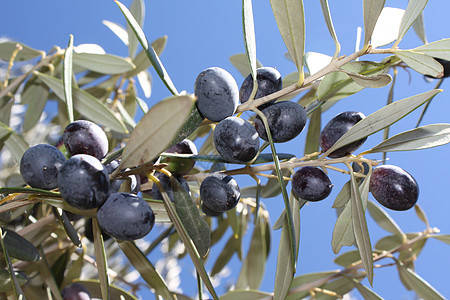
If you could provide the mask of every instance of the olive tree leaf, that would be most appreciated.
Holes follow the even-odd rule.
[[[247,77],[251,72],[247,57],[247,56],[248,55],[240,53],[242,54],[236,54],[231,56],[229,59],[232,64],[239,72],[243,77]],[[257,59],[256,62],[256,67],[259,68],[263,66]]]
[[[385,299],[380,296],[374,291],[362,284],[357,280],[352,278],[352,282],[361,295],[366,300],[382,300]]]
[[[238,239],[233,235],[231,235],[224,247],[222,251],[217,258],[211,270],[211,276],[214,276],[220,272],[228,263],[232,257],[235,252],[237,252],[238,246],[239,248]]]
[[[266,244],[266,235],[270,233],[266,231],[266,220],[263,216],[259,216],[256,222],[252,236],[249,249],[236,283],[236,289],[244,289],[248,288],[253,289],[258,289],[261,283],[265,273],[265,268],[268,251]]]
[[[25,113],[24,121],[21,129],[25,132],[27,132],[33,128],[39,121],[48,99],[49,94],[49,90],[47,86],[43,85],[41,81],[35,76],[32,76],[27,82],[21,96],[21,103],[27,105],[27,109]]]
[[[145,2],[142,0],[134,0],[131,4],[129,8],[129,10],[131,14],[136,20],[141,28],[143,27],[145,12]],[[128,43],[129,57],[133,58],[136,52],[137,47],[138,45],[138,41],[136,37],[133,32],[133,30],[130,25],[131,24],[127,24],[126,29],[127,29],[128,39]]]
[[[8,251],[8,249],[4,240],[4,237],[5,239],[7,233],[3,233],[4,228],[0,229],[0,240],[1,248],[6,263],[7,269],[8,274],[9,272],[9,279],[12,284],[12,288],[14,295],[16,299],[19,299],[23,298],[23,292],[21,288],[15,272],[12,265]]]
[[[221,300],[233,300],[237,299],[242,300],[259,300],[268,299],[273,296],[272,295],[272,294],[260,291],[254,290],[241,290],[238,289],[228,292],[220,297]]]
[[[3,140],[5,145],[10,152],[12,156],[16,161],[16,162],[20,162],[24,152],[29,148],[28,144],[25,140],[23,136],[17,133],[8,126],[0,122],[0,136],[2,136],[1,140]]]
[[[125,74],[125,77],[131,77],[135,76],[145,70],[146,70],[152,66],[152,64],[147,55],[146,51],[142,49],[136,56],[133,60],[133,64],[137,67],[136,68],[130,71]],[[167,43],[167,36],[163,36],[155,40],[151,43],[151,46],[154,50],[159,57],[162,53]]]
[[[443,66],[432,57],[426,54],[409,50],[397,50],[393,52],[393,53],[404,62],[411,68],[418,72],[422,74],[427,75],[434,77],[441,77],[444,71]]]
[[[182,96],[175,96],[164,99],[153,106],[142,118],[138,123],[131,135],[123,153],[121,164],[122,168],[138,166],[143,163],[149,162],[166,149],[170,147],[173,140],[186,121],[195,105],[195,99],[191,96],[186,95]]]
[[[444,145],[450,143],[450,124],[443,123],[441,124],[433,124],[420,127],[397,134],[388,139],[385,140],[371,149],[364,152],[366,153],[388,152],[397,151],[407,151],[425,149]]]
[[[450,245],[450,234],[433,234],[429,236],[433,238],[434,238],[443,242]]]
[[[182,188],[180,184],[174,176],[170,176],[171,186],[173,190],[175,207],[178,215],[189,235],[196,247],[200,255],[204,257],[208,254],[211,242],[211,231],[207,222],[201,218],[198,208],[189,194]]]
[[[387,231],[396,235],[403,239],[407,239],[405,234],[398,225],[386,211],[372,201],[368,201],[368,210],[373,219],[374,219],[379,226]]]
[[[137,74],[137,78],[143,92],[146,98],[150,98],[152,90],[152,78],[148,70],[145,70]]]
[[[134,242],[125,241],[123,242],[117,243],[130,262],[136,269],[145,281],[150,287],[154,289],[157,294],[161,296],[165,299],[177,299],[173,292],[170,291],[167,285],[164,280],[158,272],[153,265],[144,254],[136,245]]]
[[[120,133],[127,133],[127,130],[125,126],[107,106],[85,91],[74,86],[73,85],[72,90],[75,110],[88,119],[100,124]],[[54,77],[43,74],[35,71],[35,75],[41,80],[56,94],[58,98],[64,101],[64,86],[61,80]]]
[[[363,7],[364,27],[365,33],[364,46],[368,45],[369,41],[370,41],[378,20],[385,4],[385,0],[380,1],[378,0],[363,0]]]
[[[423,12],[421,13],[420,13],[416,19],[413,24],[413,28],[418,37],[419,37],[424,44],[428,44],[427,36],[426,36],[424,20]]]
[[[333,231],[331,243],[332,245],[332,249],[335,254],[339,253],[342,246],[350,246],[354,244],[355,240],[353,232],[352,217],[352,208],[351,210],[352,202],[348,201],[343,210],[338,217]]]
[[[248,64],[250,68],[250,73],[253,79],[253,88],[251,93],[249,99],[254,99],[258,88],[257,77],[257,69],[256,46],[255,33],[253,15],[252,0],[242,0],[242,11],[243,29],[244,43]]]
[[[90,293],[92,298],[102,298],[102,295],[100,289],[100,284],[98,280],[90,279],[92,280],[79,280],[73,281],[82,285],[88,289]],[[122,288],[119,287],[112,284],[110,286],[110,295],[111,299],[132,300],[138,300],[138,298],[133,295]]]
[[[335,46],[336,49],[333,57],[335,58],[339,55],[341,47],[336,34],[332,20],[328,2],[328,0],[320,0],[320,2],[325,21],[327,25],[330,34],[333,39]]]
[[[134,33],[142,47],[144,49],[156,72],[170,92],[174,95],[178,95],[178,92],[159,58],[156,52],[151,45],[149,45],[148,41],[139,23],[133,16],[126,6],[116,0],[116,2]]]
[[[15,58],[15,61],[24,61],[31,60],[40,56],[45,56],[45,52],[40,50],[34,49],[22,43],[17,42],[13,41],[5,41],[0,43],[0,59],[4,61],[9,61],[13,53],[17,48],[18,44],[22,49],[20,50]]]
[[[32,243],[20,235],[10,229],[2,228],[3,235],[3,241],[9,256],[23,261],[33,262],[37,262],[40,258],[39,252]]]
[[[304,155],[314,153],[319,151],[320,147],[320,143],[321,121],[321,108],[319,107],[318,109],[314,110],[310,117],[305,145]]]
[[[390,7],[384,7],[381,12],[378,19],[372,34],[371,39],[371,44],[373,48],[387,45],[393,42],[398,38],[401,21],[403,17],[405,12],[403,9]],[[374,0],[370,2],[379,2]]]
[[[309,71],[310,75],[313,75],[326,66],[331,62],[333,58],[327,55],[321,53],[315,52],[307,52],[305,55],[305,65]],[[298,73],[297,76],[298,78]]]
[[[441,294],[425,280],[412,270],[402,265],[398,265],[398,268],[403,280],[405,280],[409,287],[414,290],[419,297],[425,299],[445,299],[445,297]]]
[[[97,268],[102,297],[104,299],[110,299],[110,292],[108,274],[108,270],[107,257],[103,238],[101,233],[101,229],[98,222],[96,218],[92,218],[93,233],[94,239],[94,249]]]
[[[361,257],[362,263],[366,272],[368,281],[372,286],[373,278],[373,259],[371,243],[365,215],[365,210],[363,204],[363,200],[359,189],[357,185],[355,176],[354,176],[353,172],[350,172],[351,178],[351,211],[353,230],[357,247]]]
[[[368,136],[396,122],[426,102],[432,99],[437,93],[441,92],[441,90],[432,90],[427,92],[403,99],[392,103],[371,114],[357,123],[351,128],[327,151],[323,154],[325,158],[330,153],[339,148],[353,142]]]
[[[380,88],[389,85],[392,80],[392,77],[388,74],[380,74],[373,76],[366,76],[356,73],[344,70],[345,73],[357,83],[362,86],[365,87],[376,88]]]
[[[414,52],[418,52],[426,54],[430,56],[447,60],[450,60],[450,38],[440,40],[436,41],[423,45],[413,49]]]
[[[424,222],[428,229],[429,227],[430,229],[430,224],[425,212],[420,206],[421,205],[416,204],[415,206],[414,204],[414,209],[417,216],[422,222]]]
[[[408,5],[402,19],[399,30],[398,38],[395,44],[394,43],[394,47],[398,45],[399,43],[403,38],[406,33],[414,23],[419,15],[421,15],[428,2],[428,0],[409,0]]]
[[[127,47],[129,43],[129,39],[127,31],[119,24],[107,20],[103,20],[102,23],[103,24],[111,30]]]
[[[295,247],[294,252],[290,249],[291,247],[289,225],[289,221],[286,215],[283,219],[283,224],[278,251],[274,290],[274,299],[285,299],[290,288],[295,272],[295,263],[297,259],[299,249],[300,229],[300,208],[307,202],[304,200],[298,199],[297,201],[291,192],[289,199],[289,202],[291,207],[293,222],[293,228],[295,236]]]
[[[132,70],[136,67],[129,58],[123,58],[115,55],[109,54],[83,53],[73,52],[73,63],[88,70],[89,70],[104,74],[121,74]]]
[[[70,35],[69,43],[65,51],[64,57],[63,70],[63,75],[64,95],[68,113],[69,121],[71,124],[74,120],[73,104],[72,93],[72,78],[73,74],[72,70],[73,56],[73,35]]]
[[[302,83],[304,78],[303,73],[303,60],[305,45],[305,27],[303,1],[301,0],[271,0],[270,2],[280,32],[289,54],[301,75],[298,82]]]
[[[354,251],[349,251],[344,253],[340,255],[334,259],[334,262],[339,265],[345,267],[349,266],[356,262],[357,262],[362,259],[361,258],[358,250],[352,250]]]
[[[10,274],[8,270],[2,269],[0,271],[0,292],[3,293],[9,292],[13,291],[15,287],[14,284],[13,280],[11,280]],[[21,286],[26,285],[24,284],[28,282],[28,278],[17,272],[14,272],[14,276],[16,277],[18,285]]]

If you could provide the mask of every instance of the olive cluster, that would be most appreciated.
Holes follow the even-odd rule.
[[[220,68],[214,67],[202,71],[198,76],[195,82],[195,94],[197,98],[197,107],[201,115],[211,121],[217,123],[214,129],[213,139],[216,150],[225,160],[231,163],[248,163],[254,160],[260,149],[260,138],[265,141],[269,140],[264,122],[258,114],[252,122],[235,115],[238,104],[247,102],[253,90],[253,79],[251,75],[247,76],[239,89],[232,75]],[[375,199],[388,208],[396,210],[405,210],[411,208],[418,200],[418,184],[412,176],[399,167],[385,165],[375,168],[370,178],[370,189]],[[296,102],[288,101],[279,101],[275,99],[258,107],[260,111],[265,117],[273,142],[280,143],[290,141],[300,134],[305,127],[307,116],[304,108]],[[239,200],[239,188],[236,182],[232,177],[222,174],[215,174],[208,177],[201,183],[200,196],[202,200],[202,209],[205,214],[215,216],[236,206]],[[328,176],[321,168],[308,166],[297,169],[292,179],[292,191],[296,197],[309,201],[319,201],[325,199],[331,192],[333,186]],[[325,125],[320,135],[320,146],[323,153],[327,152],[349,129],[365,117],[363,113],[354,111],[346,111],[335,116]],[[269,67],[257,68],[257,79],[258,87],[254,99],[270,95],[282,89],[281,75],[276,69]],[[332,158],[340,158],[350,155],[364,143],[367,138],[363,138],[333,151],[327,157]],[[366,164],[364,170],[359,170],[367,174],[370,167]],[[358,164],[354,164],[356,173],[360,168]]]
[[[100,160],[106,156],[109,146],[106,134],[99,126],[89,121],[79,120],[68,125],[63,132],[62,140],[70,158],[66,159],[63,153],[56,147],[46,144],[39,144],[29,148],[23,155],[20,162],[20,172],[25,182],[32,187],[49,190],[58,188],[64,200],[70,205],[80,210],[97,209],[97,217],[101,230],[111,236],[121,240],[133,240],[144,237],[151,231],[155,221],[155,216],[150,206],[143,199],[132,193],[124,193],[118,191],[125,179],[110,180],[109,175],[120,165],[116,160],[104,166]],[[137,192],[137,181],[135,176],[130,176],[131,190]],[[86,236],[92,236],[92,226],[86,221]]]

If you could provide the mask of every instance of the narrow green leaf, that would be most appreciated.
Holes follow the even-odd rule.
[[[365,215],[365,211],[361,197],[361,195],[357,185],[355,177],[352,172],[350,172],[351,178],[351,202],[352,222],[353,228],[356,244],[358,248],[364,268],[366,272],[368,281],[372,286],[373,280],[373,261],[372,248]]]
[[[12,288],[14,295],[16,299],[19,299],[23,297],[23,292],[21,288],[15,272],[12,265],[6,244],[5,239],[7,233],[3,233],[4,229],[2,227],[0,230],[0,239],[1,249],[3,253],[7,268],[7,272],[9,273],[9,280],[10,280],[12,284]]]
[[[299,82],[303,82],[303,60],[305,45],[305,27],[303,1],[301,0],[271,0],[270,2],[280,32],[287,49],[300,74],[301,74]]]
[[[73,63],[86,69],[89,70],[104,74],[121,74],[132,70],[136,67],[129,58],[123,58],[115,55],[107,54],[85,53],[81,53],[73,52]]]
[[[3,293],[10,292],[14,290],[14,284],[12,280],[11,279],[10,274],[8,270],[2,269],[0,271],[0,292]],[[29,280],[21,274],[17,272],[14,272],[14,275],[16,278],[19,286],[22,286]]]
[[[291,210],[293,214],[292,218],[294,222],[293,227],[295,238],[295,246],[294,257],[291,248],[289,225],[289,220],[285,217],[284,219],[278,251],[274,290],[274,299],[285,299],[292,283],[295,272],[295,263],[297,259],[299,249],[300,227],[300,208],[307,202],[303,200],[296,200],[292,193],[290,194],[289,201]]]
[[[150,71],[145,70],[137,74],[137,78],[143,92],[146,98],[150,98],[152,90],[152,78],[149,72]]]
[[[73,74],[72,70],[73,56],[73,35],[70,35],[69,43],[65,51],[64,57],[63,70],[64,97],[66,104],[69,118],[69,122],[73,123],[74,119],[73,105],[72,94],[72,78]]]
[[[261,283],[265,273],[265,269],[267,254],[267,250],[266,246],[265,239],[266,234],[270,234],[265,231],[266,227],[266,222],[264,216],[259,216],[253,232],[249,249],[238,278],[236,284],[236,289],[258,289]]]
[[[328,278],[334,275],[340,271],[323,271],[325,272],[310,273],[298,276],[294,278],[291,285],[289,294],[287,298],[289,300],[293,300],[302,299],[305,297],[310,296],[310,289],[323,285],[323,282],[318,282],[323,279]],[[318,283],[318,286],[313,283]],[[306,289],[305,286],[309,286]]]
[[[427,299],[445,299],[445,297],[441,294],[425,280],[412,270],[403,266],[404,265],[398,265],[399,271],[403,278],[407,283],[416,293],[420,298]]]
[[[434,235],[430,235],[430,237],[434,238],[443,242],[450,245],[450,234],[432,234]]]
[[[34,49],[22,43],[17,42],[13,41],[5,41],[0,43],[0,59],[4,61],[9,61],[13,53],[16,49],[18,44],[19,46],[23,48],[18,53],[15,59],[15,61],[24,61],[31,60],[38,57],[39,56],[45,56],[45,52],[43,51]]]
[[[93,122],[98,123],[120,133],[127,133],[126,128],[122,121],[118,119],[114,113],[104,104],[83,90],[73,86],[72,90],[75,110],[77,111],[88,119],[92,120]],[[64,86],[61,80],[38,72],[34,73],[58,96],[58,98],[64,101]]]
[[[272,296],[272,294],[260,291],[254,290],[240,290],[239,289],[228,292],[220,297],[221,300],[237,300],[235,299],[244,300],[257,300],[270,299]]]
[[[146,114],[148,111],[148,107],[145,101],[138,97],[136,97],[136,101],[140,108],[143,113]]]
[[[142,29],[144,23],[145,9],[145,2],[142,0],[134,0],[131,4],[129,10],[131,14],[137,22]],[[127,24],[127,32],[129,39],[128,47],[129,51],[129,57],[133,58],[136,52],[137,47],[138,45],[138,41],[136,37],[133,32],[133,30],[130,25],[131,24]]]
[[[185,123],[195,105],[195,99],[191,96],[186,95],[182,96],[176,96],[170,97],[159,102],[150,109],[147,114],[143,116],[132,133],[123,153],[121,164],[121,168],[134,167],[146,162],[150,161],[170,146],[177,134]]]
[[[406,131],[391,137],[364,153],[388,152],[395,151],[407,151],[425,149],[444,145],[450,143],[450,124],[431,124]]]
[[[211,276],[214,276],[220,272],[228,263],[239,246],[238,243],[238,239],[236,239],[234,235],[231,235],[221,252],[217,258],[212,268],[211,272]]]
[[[321,114],[322,112],[320,106],[318,109],[314,110],[310,117],[309,125],[308,126],[308,130],[306,138],[304,154],[309,154],[314,153],[319,151],[320,145],[321,120]]]
[[[29,146],[22,136],[15,132],[10,127],[5,124],[0,122],[0,135],[6,146],[17,163],[19,163],[22,157],[24,152],[29,148]]]
[[[423,12],[420,14],[419,14],[413,24],[413,28],[418,37],[419,37],[424,44],[428,44],[425,28]]]
[[[242,0],[242,12],[243,28],[244,44],[246,52],[247,60],[250,67],[250,73],[253,79],[253,89],[249,99],[253,99],[256,94],[258,88],[257,77],[257,68],[256,47],[255,32],[254,25],[252,4],[252,0]]]
[[[247,77],[251,72],[250,68],[246,54],[234,54],[236,55],[232,55],[229,59],[232,64],[239,72],[243,77]],[[263,66],[257,59],[256,64],[257,68],[259,68]]]
[[[149,59],[145,50],[141,50],[136,56],[133,60],[133,64],[137,67],[124,75],[126,76],[124,77],[131,77],[135,76],[141,72],[151,67],[152,65],[151,61]],[[158,56],[160,56],[164,49],[167,43],[167,36],[163,36],[155,40],[151,43],[152,48],[153,48]]]
[[[424,211],[420,206],[421,205],[415,204],[417,205],[414,205],[415,212],[419,219],[426,224],[427,228],[431,227],[430,226],[428,219]]]
[[[364,87],[376,88],[380,88],[386,86],[390,84],[392,80],[392,77],[388,74],[380,74],[373,76],[365,76],[357,73],[346,71],[344,71],[347,75],[355,81],[355,82]]]
[[[382,238],[378,240],[374,247],[379,250],[383,250],[388,251],[396,248],[400,246],[405,242],[403,238],[404,237],[402,237],[398,235],[390,235],[392,236],[387,236]],[[409,234],[405,235],[409,238],[411,237],[415,237],[415,236],[411,234]]]
[[[372,201],[368,201],[368,210],[370,214],[375,221],[380,227],[389,232],[398,236],[403,239],[407,238],[405,234],[398,225],[386,211],[378,205]]]
[[[184,139],[189,137],[201,124],[204,119],[200,114],[198,110],[196,105],[193,105],[191,109],[190,113],[182,127],[179,130],[170,144],[174,145],[180,142]]]
[[[363,5],[364,27],[365,33],[364,46],[368,45],[371,38],[376,25],[385,3],[385,0],[379,1],[381,0],[363,0]]]
[[[426,54],[409,50],[397,50],[393,52],[398,57],[409,66],[409,67],[422,74],[427,75],[434,77],[439,77],[443,75],[443,66],[433,58]]]
[[[372,33],[371,40],[371,46],[374,48],[387,45],[393,42],[398,39],[399,30],[402,18],[405,12],[403,9],[390,7],[384,7],[381,12],[379,16],[375,27]],[[372,2],[377,2],[376,0],[372,0]]]
[[[339,55],[341,47],[336,34],[332,20],[328,2],[328,0],[320,0],[320,2],[325,21],[327,25],[330,34],[335,44],[335,49],[336,47],[335,53],[333,57],[335,58]]]
[[[92,218],[93,233],[94,239],[94,249],[97,266],[99,281],[102,295],[102,299],[110,299],[110,291],[108,275],[108,269],[106,253],[104,245],[104,242],[98,222],[96,218]]]
[[[351,184],[351,180],[350,180],[346,182],[339,193],[336,197],[332,207],[335,208],[339,208],[343,207],[350,201],[351,197],[351,190],[350,192]]]
[[[74,245],[80,248],[82,247],[82,242],[81,244],[80,238],[77,231],[76,230],[73,226],[66,214],[65,211],[59,208],[54,207],[54,212],[57,216],[63,225],[65,231],[67,235]]]
[[[353,233],[352,214],[352,202],[348,201],[343,210],[340,214],[337,220],[333,231],[331,243],[333,252],[336,254],[339,253],[342,246],[352,246],[355,242],[355,238]]]
[[[201,256],[204,257],[208,254],[211,242],[211,231],[207,222],[201,218],[198,208],[191,196],[182,188],[180,184],[174,176],[170,176],[171,186],[173,190],[175,207],[178,215]]]
[[[100,284],[98,280],[91,279],[93,280],[78,280],[74,282],[81,284],[88,289],[90,293],[92,298],[97,298],[101,299],[102,295],[100,289]],[[135,300],[139,299],[133,295],[125,290],[119,287],[112,284],[110,286],[110,293],[111,299]]]
[[[21,96],[21,104],[27,104],[27,109],[25,113],[24,122],[22,126],[23,131],[27,132],[33,128],[39,121],[46,105],[48,99],[49,93],[49,88],[34,76],[27,81],[27,82]]]
[[[370,135],[396,122],[426,102],[433,98],[433,97],[442,90],[432,90],[427,92],[400,100],[386,106],[366,117],[352,127],[327,151],[322,155],[325,157],[330,153],[339,148],[353,142]]]
[[[174,293],[170,291],[160,274],[157,271],[153,265],[136,245],[135,242],[125,241],[118,244],[119,246],[130,262],[136,269],[145,281],[154,289],[156,293],[163,297],[165,299],[176,299]]]
[[[35,248],[33,244],[18,234],[11,230],[2,227],[2,231],[4,235],[3,240],[4,243],[9,256],[23,261],[34,262],[38,261],[40,258],[39,251]]]
[[[335,258],[334,261],[337,264],[344,267],[347,267],[351,265],[356,262],[360,261],[361,259],[360,255],[358,250],[352,250],[354,251],[349,251],[342,254]]]
[[[428,0],[409,0],[408,3],[405,13],[402,19],[399,31],[398,39],[397,40],[396,45],[398,45],[400,41],[401,41],[406,33],[409,29],[414,23],[418,17],[420,15],[421,15],[428,2]]]
[[[413,51],[423,53],[433,57],[449,60],[450,60],[450,38],[445,38],[447,39],[444,39],[429,43],[413,49]]]
[[[178,92],[161,62],[157,54],[151,45],[149,46],[147,39],[139,24],[127,8],[123,4],[116,0],[116,2],[127,20],[128,24],[129,24],[141,45],[146,52],[148,57],[152,63],[158,75],[169,90],[173,95],[177,95]]]
[[[127,31],[119,24],[107,20],[103,20],[102,23],[112,31],[124,44],[128,46],[129,42],[128,35]]]
[[[362,297],[363,295],[364,300],[382,300],[384,299],[375,292],[369,288],[362,284],[358,281],[354,279],[352,279],[352,282],[361,295]]]

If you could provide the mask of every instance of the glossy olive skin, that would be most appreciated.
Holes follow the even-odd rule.
[[[170,179],[168,176],[162,173],[157,173],[156,176],[159,180],[162,187],[169,197],[172,202],[174,201],[174,194]],[[182,175],[178,174],[172,174],[172,175],[186,192],[190,193],[190,189],[188,184],[186,180]],[[152,191],[152,198],[154,199],[163,200],[162,194],[156,184],[153,184]]]
[[[365,175],[367,175],[369,173],[370,167],[366,162],[362,162],[363,170],[361,170],[361,167],[359,163],[353,162],[352,165],[353,172],[359,172]]]
[[[323,153],[325,152],[333,146],[336,142],[342,136],[353,126],[365,117],[364,113],[352,111],[348,111],[339,114],[332,118],[325,126],[322,131],[320,135],[320,145]],[[367,139],[368,137],[361,139],[337,149],[328,155],[328,157],[333,158],[337,158],[346,156],[352,153],[360,147]]]
[[[168,164],[167,168],[170,172],[185,175],[191,171],[195,164],[195,160],[190,160],[181,158],[171,157],[164,157],[161,159],[161,163],[166,163]],[[197,147],[195,145],[191,140],[186,139],[176,144],[163,152],[169,153],[180,154],[190,154],[197,155],[198,153]]]
[[[269,106],[261,111],[266,117],[273,141],[279,143],[283,143],[291,140],[300,134],[306,125],[307,117],[306,112],[302,106],[295,102],[287,101],[282,101]],[[263,140],[268,141],[268,139],[264,124],[258,115],[255,119],[254,125],[259,135]]]
[[[370,178],[369,189],[373,196],[379,203],[385,207],[393,210],[402,211],[408,210],[414,206],[418,200],[419,192],[419,188],[415,179],[407,172],[398,166],[388,165],[383,165],[375,168]]]
[[[104,131],[99,126],[92,122],[85,120],[78,120],[69,124],[65,129],[63,135],[63,141],[67,150],[71,156],[78,154],[87,154],[95,157],[100,160],[106,156],[109,146],[107,137]]]
[[[57,187],[57,174],[59,169],[66,159],[60,150],[53,146],[46,144],[39,144],[34,146],[33,146],[26,150],[23,155],[20,162],[20,172],[24,181],[29,185],[34,188],[50,190]]]
[[[200,189],[200,196],[202,200],[205,207],[213,212],[224,212],[232,209],[238,204],[240,197],[240,190],[238,185],[235,179],[231,176],[220,173],[215,173],[205,178],[201,184]]]
[[[238,104],[239,98],[239,92],[237,84],[235,80],[230,73],[223,69],[218,67],[213,67],[204,70],[199,74],[195,82],[194,89],[195,96],[197,97],[196,105],[199,112],[202,116],[214,122],[218,122],[234,114]]]
[[[216,149],[223,158],[229,162],[234,163],[245,163],[251,161],[257,154],[259,147],[259,137],[255,128],[247,121],[238,117],[228,117],[217,124],[214,131],[213,139]]]
[[[305,200],[314,202],[322,200],[329,196],[332,190],[333,186],[328,176],[321,169],[314,167],[307,166],[301,168],[295,172],[292,181],[292,185],[293,193],[299,198]]]
[[[73,156],[64,162],[58,171],[57,180],[61,195],[68,204],[79,209],[90,209],[99,207],[110,193],[110,183],[108,173],[105,167],[101,164],[99,160],[92,156],[84,154],[79,154]]]
[[[64,300],[90,300],[91,298],[90,292],[81,284],[75,282],[68,286],[64,287],[61,291],[61,295],[63,299]]]
[[[133,240],[145,237],[151,230],[155,222],[155,216],[152,210],[145,200],[133,194],[125,193],[112,193],[98,210],[97,213],[97,218],[101,229],[114,238],[121,240]]]
[[[276,92],[282,89],[282,80],[281,75],[278,70],[272,67],[262,67],[257,69],[257,80],[258,86],[256,94],[254,99],[258,99]],[[250,96],[253,89],[253,78],[250,73],[245,79],[242,84],[239,91],[239,99],[241,103],[247,102]],[[265,108],[269,106],[277,100],[275,99],[258,107],[260,110]]]
[[[88,218],[85,222],[84,231],[84,233],[86,237],[90,242],[94,243],[93,229],[92,218]],[[109,240],[111,237],[105,231],[100,228],[103,239],[105,241]]]
[[[215,217],[219,216],[223,214],[223,212],[217,212],[210,209],[202,203],[201,208],[202,212],[206,215],[210,217]]]

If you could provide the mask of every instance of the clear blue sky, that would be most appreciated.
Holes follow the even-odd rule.
[[[144,30],[150,41],[164,35],[168,35],[168,44],[161,58],[177,88],[192,93],[195,79],[198,73],[207,67],[218,66],[228,70],[240,84],[244,79],[231,64],[229,60],[230,56],[244,51],[241,29],[241,1],[196,1],[174,0],[170,1],[147,1]],[[0,20],[0,36],[20,41],[34,48],[49,51],[54,44],[63,47],[68,43],[69,35],[73,33],[75,45],[86,43],[98,43],[109,53],[126,56],[128,50],[119,39],[101,23],[104,19],[125,25],[125,20],[116,4],[110,0],[48,1],[32,1],[16,0],[2,2],[2,16]],[[443,233],[450,233],[449,215],[450,211],[450,172],[448,156],[450,146],[412,152],[389,153],[389,163],[402,167],[415,177],[420,187],[419,204],[427,214],[432,226],[440,228]],[[327,200],[304,207],[301,213],[301,235],[298,274],[330,270],[338,268],[332,261],[334,257],[330,243],[336,215],[331,207],[334,198],[348,177],[331,171],[330,177],[336,188]],[[264,65],[276,67],[283,76],[295,71],[295,66],[283,56],[286,50],[280,36],[268,1],[253,1],[258,58]],[[450,265],[449,245],[430,239],[416,264],[416,272],[427,280],[443,294],[450,297],[448,281]],[[331,12],[342,48],[341,54],[350,54],[354,51],[357,26],[362,26],[362,1],[349,0],[345,1],[330,1]],[[333,55],[334,45],[323,20],[319,1],[304,1],[306,14],[306,50]],[[342,111],[357,110],[367,115],[382,107],[386,102],[388,92],[387,88],[369,89],[341,101],[323,114],[323,123]],[[432,0],[424,12],[428,41],[450,37],[449,4],[447,0]],[[406,291],[400,282],[395,267],[375,269],[374,290],[386,299],[414,299],[414,293]],[[435,84],[425,82],[420,74],[400,70],[395,93],[395,101],[432,89]],[[450,95],[446,90],[434,99],[422,124],[449,123]],[[415,217],[414,209],[406,212],[389,212],[405,232],[423,231],[424,225]],[[272,246],[262,290],[272,291],[273,287],[279,232],[275,231],[272,236]],[[289,152],[299,156],[303,155],[305,133],[293,141],[277,147],[280,152]],[[146,99],[150,106],[170,94],[153,72],[154,83],[151,99]],[[391,135],[413,128],[420,113],[419,109],[391,128]],[[282,198],[264,199],[273,223],[283,208]],[[422,44],[411,29],[399,46],[404,49],[412,48]],[[372,244],[387,233],[383,231],[368,217]],[[378,134],[370,137],[361,150],[368,149],[379,142],[382,136]],[[386,1],[386,6],[406,8],[407,0],[395,1]],[[195,293],[195,282],[187,278],[188,284],[181,287],[190,293]],[[235,279],[240,266],[235,258],[231,277]],[[184,262],[186,277],[192,274],[193,267]],[[444,82],[441,88],[448,90],[450,82]],[[132,1],[123,1],[128,6]],[[375,159],[381,156],[369,156]]]

